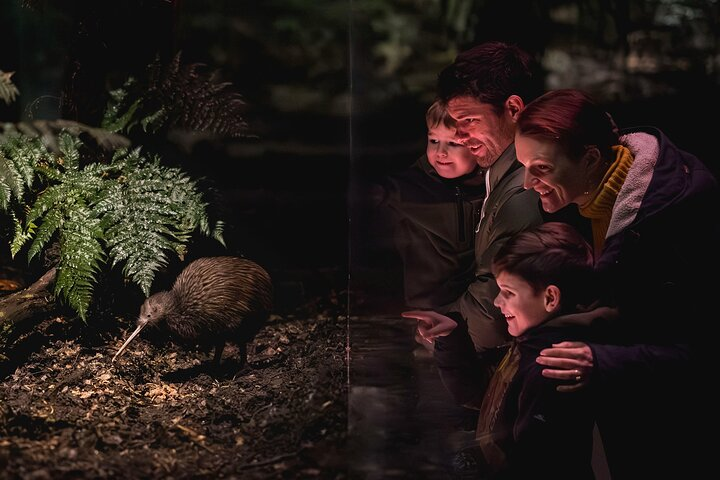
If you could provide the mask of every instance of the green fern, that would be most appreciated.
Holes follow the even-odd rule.
[[[55,286],[55,294],[62,297],[68,305],[72,306],[84,320],[92,298],[93,288],[96,280],[95,275],[100,271],[100,263],[104,261],[105,255],[101,240],[103,233],[99,226],[100,221],[92,210],[88,208],[75,208],[69,211],[60,233],[60,261],[57,267],[57,274]]]
[[[198,229],[205,235],[214,235],[207,226],[206,206],[196,188],[196,184],[179,169],[160,166],[159,159],[145,160],[137,149],[130,152],[123,158],[124,152],[120,151],[112,163],[119,168],[120,179],[101,192],[94,207],[103,219],[103,227],[106,233],[106,242],[113,266],[125,261],[124,273],[142,288],[147,296],[155,273],[168,263],[167,252],[173,252],[181,258],[185,255],[192,233]]]
[[[141,82],[134,78],[128,79],[123,86],[110,92],[110,99],[103,118],[102,127],[112,132],[129,132],[139,124],[145,132],[152,133],[174,129],[211,133],[216,135],[235,138],[251,136],[242,114],[245,103],[240,95],[231,89],[231,83],[217,81],[217,73],[205,73],[201,71],[202,65],[197,63],[185,65],[181,64],[181,55],[179,52],[168,65],[164,66],[156,61],[148,67],[148,80]]]
[[[97,275],[107,262],[114,266],[121,264],[123,273],[149,296],[151,284],[158,270],[167,265],[171,255],[184,256],[193,233],[199,231],[222,242],[222,223],[211,228],[206,211],[207,206],[193,181],[179,169],[161,166],[159,158],[147,159],[139,149],[116,148],[109,163],[88,163],[83,167],[81,151],[85,146],[79,135],[91,129],[72,124],[73,132],[62,128],[56,135],[38,134],[36,129],[24,129],[31,134],[23,133],[18,129],[7,129],[0,136],[0,209],[11,215],[14,227],[14,236],[10,244],[13,257],[29,244],[27,254],[29,262],[56,241],[61,245],[54,293],[85,319],[92,297]]]

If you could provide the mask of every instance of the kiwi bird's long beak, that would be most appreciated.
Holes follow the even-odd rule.
[[[140,332],[148,323],[142,323],[137,326],[134,332],[130,335],[114,356],[111,361],[111,363],[114,362],[117,357],[120,356],[129,344]]]

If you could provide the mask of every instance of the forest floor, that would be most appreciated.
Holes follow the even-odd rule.
[[[345,447],[347,431],[346,323],[337,304],[329,301],[313,301],[289,314],[273,315],[248,350],[248,365],[238,372],[237,350],[228,343],[220,370],[209,369],[212,352],[181,348],[165,340],[160,330],[144,331],[114,363],[110,360],[134,326],[133,320],[117,319],[104,326],[60,317],[48,319],[25,339],[26,353],[18,357],[20,349],[0,363],[0,479],[186,479],[294,479],[298,478],[347,479]]]

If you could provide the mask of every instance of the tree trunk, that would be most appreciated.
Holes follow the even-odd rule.
[[[45,314],[55,309],[55,302],[52,291],[52,286],[56,277],[56,269],[52,268],[33,284],[23,290],[11,294],[0,299],[0,341],[4,340],[19,326],[27,327],[33,320],[37,320],[41,314]]]

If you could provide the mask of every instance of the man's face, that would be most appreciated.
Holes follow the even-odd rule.
[[[515,124],[513,116],[506,107],[498,116],[492,105],[481,102],[470,96],[460,96],[452,99],[448,102],[448,112],[457,122],[457,130],[456,134],[459,142],[463,143],[475,157],[478,164],[483,168],[487,168],[491,166],[514,140]]]

